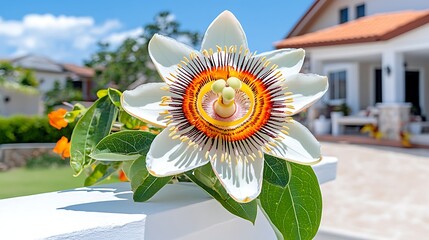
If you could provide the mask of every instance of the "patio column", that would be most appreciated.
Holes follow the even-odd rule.
[[[310,57],[310,67],[309,72],[317,74],[323,75],[323,66],[322,61],[316,58],[312,57]]]
[[[404,92],[405,84],[404,80],[405,76],[404,67],[404,58],[403,53],[390,51],[382,52],[382,99],[383,103],[395,103],[404,102]]]

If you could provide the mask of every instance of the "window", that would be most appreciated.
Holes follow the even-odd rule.
[[[361,4],[361,5],[356,6],[356,19],[359,18],[364,17],[365,15],[365,4]]]
[[[340,24],[344,23],[348,21],[348,8],[342,8],[344,9],[340,9]]]
[[[341,71],[331,72],[328,74],[329,78],[329,94],[330,100],[333,100],[346,99],[346,71]]]

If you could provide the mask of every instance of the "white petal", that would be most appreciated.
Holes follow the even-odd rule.
[[[326,76],[322,76],[314,74],[295,74],[286,79],[285,83],[287,90],[293,93],[291,96],[293,99],[292,105],[294,106],[295,110],[290,110],[292,115],[296,114],[305,109],[312,104],[320,99],[325,93],[328,89],[328,80]]]
[[[193,52],[197,54],[199,53],[190,47],[171,38],[157,34],[155,34],[150,41],[148,46],[149,54],[157,69],[161,76],[168,84],[172,82],[166,78],[170,76],[170,73],[175,73],[177,66],[185,57],[189,58],[190,54]]]
[[[159,114],[169,108],[161,105],[160,107],[161,98],[164,96],[171,96],[170,92],[160,89],[168,85],[164,83],[147,83],[139,86],[133,90],[128,90],[123,92],[121,99],[122,108],[131,115],[141,120],[156,126],[161,127],[165,127],[165,122],[164,118]]]
[[[276,50],[259,54],[254,57],[259,58],[264,57],[273,64],[278,65],[278,69],[282,72],[283,77],[287,78],[292,75],[299,73],[303,64],[305,56],[305,51],[302,49],[279,49],[281,50]]]
[[[225,46],[229,47],[235,45],[239,47],[242,46],[247,49],[247,43],[246,36],[244,32],[240,23],[232,13],[228,11],[224,11],[214,20],[208,28],[204,36],[202,43],[201,50],[213,48],[212,49],[216,50],[217,45],[223,48]]]
[[[280,135],[285,138],[280,141],[273,140],[277,143],[275,147],[270,147],[272,151],[266,153],[276,157],[284,159],[293,162],[306,165],[312,165],[318,163],[321,159],[320,144],[317,140],[307,128],[298,122],[292,121],[293,122],[283,124],[289,128],[288,135],[281,133]]]
[[[208,162],[202,153],[199,148],[190,147],[187,143],[177,139],[174,140],[169,136],[170,132],[168,129],[164,129],[159,135],[157,135],[151,145],[146,157],[146,164],[149,171],[152,175],[159,176],[169,176],[182,173],[203,165]]]
[[[232,159],[231,162],[225,161],[221,161],[221,158],[219,157],[211,161],[213,169],[220,181],[227,191],[230,196],[238,202],[243,202],[241,203],[249,202],[256,198],[260,193],[262,185],[264,159],[257,154],[257,157],[252,161],[249,157],[247,161],[243,160],[237,161],[236,159]]]

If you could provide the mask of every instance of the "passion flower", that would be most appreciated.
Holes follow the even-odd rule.
[[[321,160],[320,145],[307,128],[293,120],[291,116],[301,111],[319,99],[326,91],[328,87],[327,78],[319,75],[299,73],[304,59],[304,49],[284,49],[258,54],[249,51],[245,34],[239,22],[231,12],[225,11],[216,18],[206,31],[202,44],[201,51],[196,51],[186,45],[165,36],[155,35],[149,43],[149,53],[158,71],[165,82],[144,84],[131,91],[125,91],[122,96],[122,106],[130,114],[146,122],[165,129],[155,138],[146,157],[147,168],[153,176],[169,176],[185,172],[210,162],[215,173],[231,197],[240,202],[248,202],[256,198],[261,191],[265,153],[285,160],[308,165],[315,164]]]

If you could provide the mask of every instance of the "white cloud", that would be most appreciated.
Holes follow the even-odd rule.
[[[110,35],[103,39],[103,41],[108,42],[112,45],[115,46],[119,45],[121,43],[128,38],[135,38],[143,34],[143,28],[137,28],[131,30],[115,33],[110,34]]]
[[[117,20],[108,20],[100,24],[96,23],[92,17],[61,16],[55,16],[51,14],[46,14],[42,15],[36,14],[28,14],[20,20],[7,20],[0,18],[0,53],[0,57],[8,57],[26,54],[37,54],[47,56],[56,60],[65,61],[71,61],[79,63],[96,50],[96,43],[101,40],[110,42],[114,45],[118,45],[122,41],[128,37],[136,37],[142,33],[141,29],[122,30],[122,24]]]
[[[4,21],[1,17],[0,20],[0,36],[17,36],[21,35],[23,31],[22,24],[19,23],[21,22],[15,21]]]

